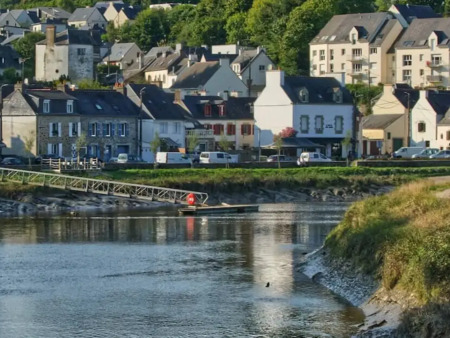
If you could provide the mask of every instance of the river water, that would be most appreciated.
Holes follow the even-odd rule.
[[[314,283],[297,271],[300,258],[321,245],[326,235],[339,221],[345,211],[346,203],[262,204],[259,213],[194,217],[178,216],[174,208],[145,211],[133,211],[111,214],[97,212],[76,217],[66,216],[0,219],[0,338],[28,337],[306,337],[349,337],[364,317],[361,312],[324,288]]]

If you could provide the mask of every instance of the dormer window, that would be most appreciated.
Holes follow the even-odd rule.
[[[429,40],[430,42],[430,47],[431,51],[434,51],[435,49],[436,44],[436,40],[435,39],[431,39]]]
[[[309,93],[307,89],[305,88],[301,88],[299,92],[299,96],[300,102],[304,103],[308,103],[309,101]]]
[[[351,36],[351,40],[352,44],[355,44],[357,40],[357,35],[356,33],[352,33]]]
[[[103,108],[100,104],[96,103],[95,106],[97,110],[103,110]]]
[[[204,113],[205,117],[211,117],[211,106],[210,104],[206,104],[204,107]]]
[[[66,105],[66,109],[67,113],[73,113],[73,100],[68,100]]]
[[[50,113],[50,100],[44,100],[43,103],[43,113]]]
[[[333,92],[333,101],[337,103],[342,103],[343,99],[343,97],[342,90],[339,88],[335,88]]]
[[[222,105],[218,105],[219,111],[219,116],[223,117],[224,116],[226,115],[226,111],[225,106],[223,103]]]

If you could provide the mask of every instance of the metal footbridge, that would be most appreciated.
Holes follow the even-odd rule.
[[[54,188],[75,191],[88,192],[98,194],[140,199],[173,203],[187,204],[187,196],[194,193],[197,204],[205,204],[208,198],[208,194],[206,193],[159,187],[138,184],[122,183],[124,182],[102,180],[50,173],[23,170],[1,167],[0,174],[1,181],[11,181],[20,183]]]

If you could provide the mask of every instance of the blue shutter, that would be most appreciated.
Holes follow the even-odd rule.
[[[125,125],[125,136],[129,136],[129,127],[128,123],[123,124]]]
[[[103,135],[106,136],[107,134],[107,124],[105,123],[103,123]]]
[[[88,125],[88,136],[91,136],[92,134],[92,125],[90,122]]]
[[[117,123],[117,135],[120,136],[121,136],[121,128],[119,127],[121,127],[120,123]]]
[[[96,132],[96,136],[98,137],[101,136],[101,132],[100,123],[96,123],[96,128],[97,128]]]
[[[114,136],[115,134],[115,124],[113,123],[111,123],[111,136]]]

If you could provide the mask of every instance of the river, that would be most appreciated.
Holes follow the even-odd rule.
[[[297,271],[298,263],[303,255],[319,247],[327,234],[339,221],[348,205],[328,202],[296,204],[262,204],[259,213],[194,217],[178,216],[175,208],[164,208],[147,211],[142,210],[117,213],[91,213],[75,217],[62,215],[47,217],[0,219],[0,338],[71,337],[349,337],[364,318],[360,311]]]

